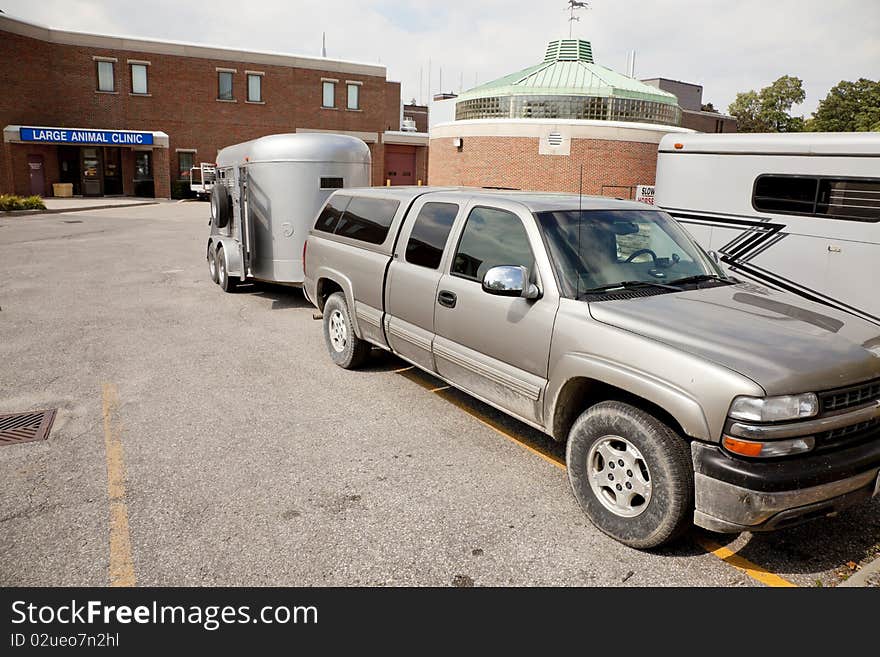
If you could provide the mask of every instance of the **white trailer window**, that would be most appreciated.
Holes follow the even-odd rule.
[[[880,222],[880,179],[856,178],[829,178],[813,176],[783,175],[766,174],[758,177],[754,185],[752,202],[756,210],[765,212],[825,217],[844,220],[868,222]]]

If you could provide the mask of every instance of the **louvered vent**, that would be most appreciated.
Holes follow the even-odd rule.
[[[593,59],[591,45],[589,41],[578,39],[564,39],[550,42],[547,47],[544,62],[563,61],[581,61],[589,63],[593,63]]]
[[[557,132],[553,132],[549,134],[548,139],[550,146],[557,147],[561,145],[563,141],[563,138],[561,134]]]

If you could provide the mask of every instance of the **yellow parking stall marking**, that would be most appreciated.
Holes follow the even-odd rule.
[[[408,371],[414,369],[414,366],[410,366],[402,368],[392,371],[395,373],[400,373]]]
[[[421,376],[418,370],[410,374],[405,373],[415,369],[411,366],[396,371],[407,379],[436,394],[508,440],[532,453],[562,470],[567,469],[564,460],[535,448],[515,436],[489,417],[482,414],[464,404],[450,394],[441,394],[452,386],[435,387]],[[693,540],[707,552],[759,582],[770,587],[796,587],[797,585],[753,563],[729,549],[701,536],[694,536]]]
[[[747,559],[705,537],[697,536],[693,538],[697,544],[711,554],[756,580],[770,587],[796,587],[797,585],[753,563]]]
[[[110,551],[109,572],[110,586],[119,587],[135,586],[136,582],[133,562],[124,484],[125,473],[121,435],[121,426],[116,413],[119,405],[117,387],[111,383],[104,383],[103,388],[103,399],[102,408],[110,510],[109,545]]]

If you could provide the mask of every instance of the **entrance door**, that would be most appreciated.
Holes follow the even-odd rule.
[[[123,192],[120,161],[120,157],[121,153],[119,148],[104,147],[104,170],[103,174],[104,192],[105,195],[121,195]]]
[[[73,195],[81,195],[80,155],[78,147],[72,146],[58,146],[59,173],[59,182],[64,183],[71,183],[73,186]]]
[[[135,158],[134,195],[140,197],[155,197],[152,165],[152,151],[135,151]]]
[[[390,185],[413,185],[416,183],[415,172],[415,146],[387,145],[385,154],[386,174],[385,179],[391,181]]]
[[[28,155],[29,185],[31,195],[44,196],[45,192],[44,160],[42,155]]]
[[[83,147],[81,150],[81,162],[82,190],[83,196],[103,196],[103,170],[101,158],[101,149],[97,147]]]

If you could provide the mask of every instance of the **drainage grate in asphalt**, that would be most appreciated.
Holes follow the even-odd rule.
[[[47,438],[55,418],[56,409],[35,411],[26,413],[6,414],[0,414],[0,446],[17,443],[37,441]]]

